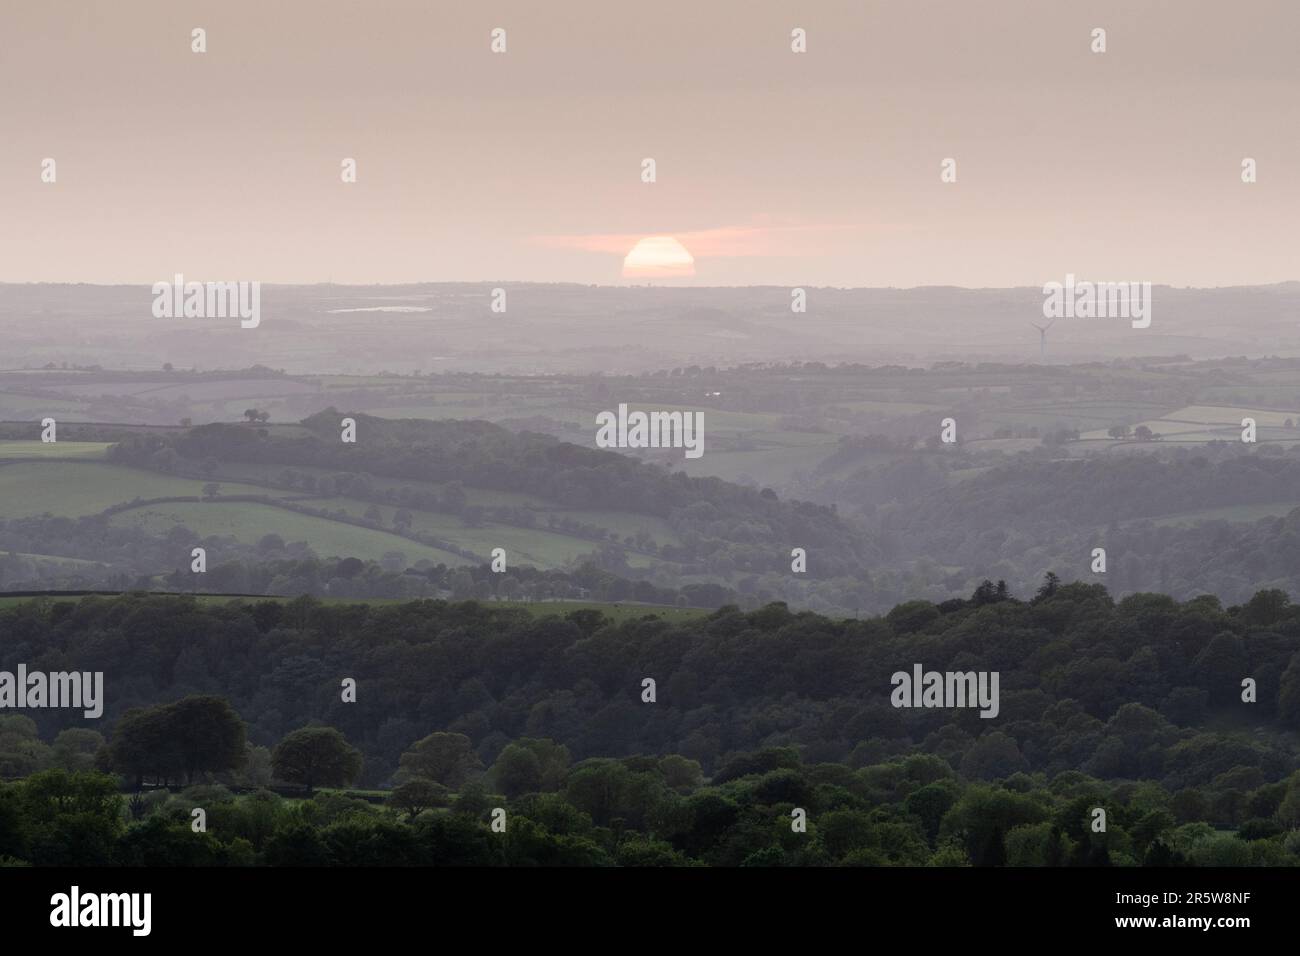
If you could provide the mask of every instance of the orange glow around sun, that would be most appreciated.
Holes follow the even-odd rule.
[[[624,278],[673,278],[695,276],[694,258],[678,240],[670,236],[655,236],[640,239],[624,259],[622,274]]]

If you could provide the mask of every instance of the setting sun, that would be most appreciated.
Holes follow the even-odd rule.
[[[624,259],[622,274],[624,278],[670,278],[695,276],[694,259],[687,249],[676,239],[670,236],[655,236],[640,239]]]

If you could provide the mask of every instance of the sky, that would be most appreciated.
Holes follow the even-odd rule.
[[[1300,5],[1292,0],[1061,2],[939,0],[586,2],[399,2],[7,0],[0,12],[0,281],[139,282],[166,280],[371,283],[442,281],[662,282],[708,285],[1036,287],[1070,273],[1095,279],[1214,287],[1300,279],[1300,55]],[[624,257],[644,237],[675,237],[694,261],[689,274],[625,278]],[[1258,182],[1241,182],[1242,158],[1256,159]],[[207,53],[191,52],[192,28],[206,29]],[[491,30],[506,29],[506,53],[491,53]],[[792,29],[806,30],[807,53],[791,52]],[[957,182],[941,183],[941,162],[956,159]],[[357,182],[341,182],[341,161],[356,159]],[[1106,53],[1091,52],[1093,28],[1106,29]],[[43,159],[55,159],[56,182],[41,182]],[[642,182],[643,159],[655,159],[655,182]]]

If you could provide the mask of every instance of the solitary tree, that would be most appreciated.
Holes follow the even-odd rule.
[[[467,736],[461,734],[436,732],[418,741],[400,757],[400,767],[406,777],[418,777],[434,781],[452,789],[458,788],[482,769],[482,765]]]
[[[172,703],[127,711],[115,725],[112,741],[106,752],[107,765],[115,771],[133,778],[138,790],[146,776],[165,781],[182,777],[192,783],[195,773],[227,771],[239,767],[245,758],[246,734],[243,721],[224,698],[208,695],[194,695]]]
[[[285,736],[272,753],[272,763],[276,777],[287,781],[304,785],[309,794],[316,785],[334,786],[346,786],[359,775],[362,767],[362,754],[349,744],[342,733],[331,727],[304,727]]]
[[[400,785],[391,794],[388,801],[391,806],[407,813],[409,817],[414,818],[427,809],[446,805],[449,800],[449,792],[447,788],[430,780],[416,778]]]
[[[492,776],[498,789],[511,798],[532,792],[556,791],[562,786],[571,760],[569,749],[548,739],[525,738],[509,744],[503,749],[492,768]]]
[[[167,738],[165,720],[161,708],[131,708],[121,716],[114,727],[112,740],[105,755],[108,768],[132,779],[136,790],[142,788],[145,776],[166,780],[177,772],[179,764],[173,743]]]
[[[169,736],[174,740],[180,760],[180,769],[185,773],[187,782],[192,782],[195,774],[206,771],[214,772],[235,769],[242,765],[246,755],[246,733],[244,723],[226,700],[215,695],[192,695],[167,706],[166,717]]]

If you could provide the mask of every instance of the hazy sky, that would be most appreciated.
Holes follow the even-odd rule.
[[[153,282],[179,272],[198,280],[379,282],[495,279],[618,283],[625,252],[642,236],[675,235],[695,258],[695,284],[1036,286],[1070,272],[1090,278],[1209,286],[1300,279],[1300,54],[1300,4],[1293,0],[1058,2],[1030,0],[547,2],[251,0],[95,2],[8,0],[0,6],[0,281]],[[489,52],[491,28],[507,29],[507,54]],[[208,53],[191,53],[191,28],[206,28]],[[1258,160],[1258,183],[1241,183],[1242,158]],[[358,183],[340,182],[342,158],[357,159]],[[1089,52],[1093,27],[1107,29],[1107,53]],[[807,30],[807,54],[790,52],[792,28]],[[939,182],[944,157],[957,159],[958,182]],[[57,160],[57,183],[40,182],[42,158]],[[641,183],[642,158],[656,159],[658,182]]]

